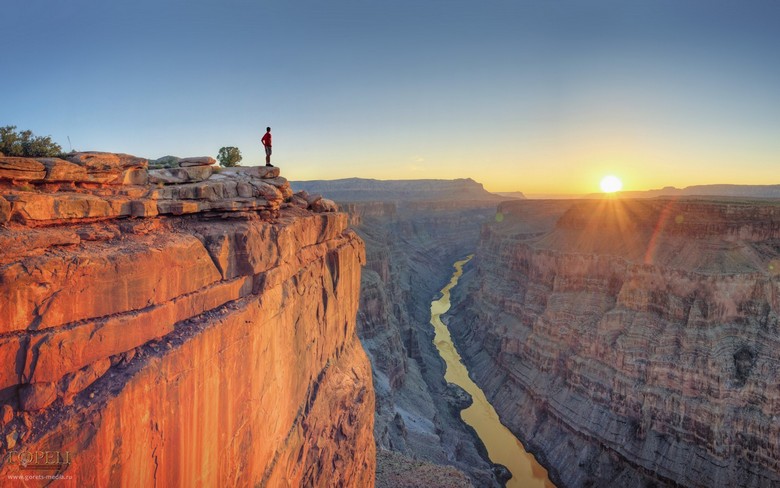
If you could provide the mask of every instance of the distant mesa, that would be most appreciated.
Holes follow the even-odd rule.
[[[770,185],[747,185],[725,184],[712,184],[710,185],[698,185],[690,186],[680,189],[672,186],[668,186],[661,189],[657,189],[642,191],[622,191],[616,194],[623,198],[649,198],[679,196],[716,196],[740,198],[780,198],[780,184]],[[604,198],[604,193],[594,193],[586,195],[586,198]]]
[[[412,180],[383,180],[355,178],[332,180],[291,181],[291,185],[296,191],[304,190],[310,193],[320,193],[335,201],[342,202],[387,201],[432,201],[455,200],[487,201],[498,202],[506,200],[506,197],[489,192],[479,183],[470,178],[449,180],[428,179]]]
[[[511,192],[493,192],[497,195],[511,199],[525,199],[527,198],[522,191],[513,191]]]

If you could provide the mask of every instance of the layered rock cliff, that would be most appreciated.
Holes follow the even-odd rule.
[[[369,362],[355,334],[361,267],[365,260],[363,243],[330,201],[295,196],[277,168],[214,168],[212,158],[183,158],[175,168],[149,170],[144,159],[104,153],[71,154],[69,160],[0,158],[0,332],[2,424],[1,477],[43,473],[60,476],[66,486],[373,486],[375,465],[373,430],[374,395]]]
[[[541,459],[561,486],[773,486],[780,483],[780,365],[777,352],[780,348],[780,205],[772,201],[614,201],[590,202],[514,202],[500,206],[503,221],[484,226],[473,267],[463,276],[449,322],[466,361],[502,418]]]
[[[433,343],[433,330],[430,324],[430,303],[449,278],[452,262],[474,250],[481,223],[495,215],[495,205],[488,202],[462,201],[452,194],[448,200],[399,202],[364,202],[343,205],[352,217],[354,227],[366,243],[367,263],[362,277],[360,306],[358,314],[358,333],[371,359],[377,396],[375,435],[378,449],[393,451],[414,459],[456,467],[469,475],[475,487],[498,486],[491,467],[480,450],[481,446],[459,417],[462,399],[457,388],[444,382],[444,364]],[[402,480],[404,474],[391,471],[401,464],[387,463],[378,477],[378,484]],[[441,475],[439,485],[429,480],[429,486],[461,486],[448,476]]]

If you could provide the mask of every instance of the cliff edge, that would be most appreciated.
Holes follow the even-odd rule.
[[[112,153],[75,153],[64,159],[0,158],[0,340],[1,476],[37,487],[41,481],[18,479],[18,475],[45,474],[67,486],[373,486],[375,467],[373,431],[374,394],[369,363],[355,333],[361,267],[365,261],[363,241],[347,227],[347,216],[326,199],[293,193],[277,167],[214,168],[212,158],[184,158],[173,168],[149,169],[146,159]]]

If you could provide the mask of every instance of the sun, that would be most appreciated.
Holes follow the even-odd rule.
[[[623,186],[621,180],[617,177],[613,175],[608,175],[603,177],[600,183],[600,189],[605,193],[613,193],[621,190]]]

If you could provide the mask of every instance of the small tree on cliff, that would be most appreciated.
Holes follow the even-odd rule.
[[[17,132],[15,126],[0,127],[0,152],[6,156],[31,157],[54,157],[59,156],[62,152],[62,148],[57,144],[52,141],[50,136],[34,136],[32,131],[28,130]]]
[[[238,163],[242,160],[242,156],[239,149],[236,147],[229,146],[231,147],[224,147],[220,148],[217,158],[223,167],[233,167],[238,165]]]

